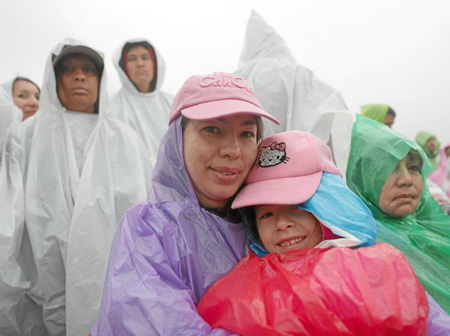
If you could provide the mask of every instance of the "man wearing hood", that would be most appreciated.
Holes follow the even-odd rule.
[[[122,83],[122,87],[113,99],[112,102],[113,113],[120,119],[124,121],[134,129],[143,141],[149,152],[152,161],[155,162],[160,140],[164,134],[168,127],[170,108],[173,100],[173,96],[160,90],[164,79],[166,66],[164,60],[154,46],[151,45],[147,40],[140,38],[136,38],[126,41],[117,51],[114,58],[114,63]]]
[[[67,39],[58,44],[47,60],[39,112],[36,116],[16,126],[7,136],[0,174],[0,238],[1,244],[0,269],[5,270],[0,277],[0,335],[65,335],[67,314],[67,334],[79,335],[87,334],[97,317],[110,246],[116,228],[126,209],[137,202],[145,199],[150,178],[147,171],[150,164],[135,132],[113,116],[109,109],[103,57],[99,52],[77,41]]]

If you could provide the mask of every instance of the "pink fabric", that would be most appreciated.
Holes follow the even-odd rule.
[[[322,172],[326,172],[338,175],[342,177],[341,173],[334,163],[330,148],[320,139],[309,133],[295,130],[281,133],[265,138],[259,146],[259,154],[256,162],[249,174],[244,187],[239,193],[232,204],[232,208],[236,208],[264,204],[300,204],[310,199],[317,189],[320,183]]]
[[[443,186],[442,185],[445,179],[445,175],[447,158],[445,153],[445,149],[449,147],[450,147],[450,143],[447,144],[447,145],[440,148],[439,153],[439,168],[432,173],[429,177],[429,178],[439,186]]]
[[[176,96],[174,100],[170,114],[169,126],[181,112],[186,118],[197,120],[206,120],[238,114],[247,113],[264,117],[278,124],[278,120],[265,111],[263,109],[253,90],[244,79],[233,75],[229,73],[214,73],[209,75],[200,75],[190,77],[183,85]]]

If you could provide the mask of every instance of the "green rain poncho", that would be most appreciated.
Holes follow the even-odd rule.
[[[438,169],[439,167],[437,159],[437,156],[439,152],[440,146],[440,144],[436,137],[432,134],[427,132],[421,131],[416,135],[415,141],[420,145],[420,146],[424,151],[430,162],[434,170]],[[426,142],[431,138],[434,138],[436,143],[436,147],[434,151],[432,153],[431,150],[426,146]]]
[[[388,105],[380,104],[368,104],[361,107],[361,115],[379,122],[380,123],[384,124],[384,123],[389,107]]]
[[[353,126],[351,148],[346,176],[348,185],[368,206],[377,222],[378,232],[376,242],[386,242],[395,246],[402,251],[414,268],[416,274],[428,292],[446,311],[450,314],[450,218],[434,200],[425,183],[420,203],[417,209],[408,216],[401,218],[391,218],[379,209],[379,196],[386,180],[402,158],[406,156],[411,148],[417,150],[424,159],[422,174],[425,182],[432,170],[427,157],[419,145],[397,132],[368,118],[357,116],[357,120]]]

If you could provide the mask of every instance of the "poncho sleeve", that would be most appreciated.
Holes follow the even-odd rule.
[[[214,328],[225,328],[243,335],[384,335],[392,334],[413,335],[425,335],[427,331],[427,321],[429,310],[426,294],[409,263],[399,250],[389,244],[382,243],[372,246],[355,249],[345,248],[319,249],[319,248],[299,250],[280,255],[272,253],[262,258],[251,255],[245,258],[226,276],[215,283],[198,304],[199,313]]]
[[[151,212],[151,218],[144,221],[140,215],[141,211],[149,212],[145,204],[132,207],[126,214],[114,240],[104,290],[100,318],[92,330],[90,335],[232,335],[229,331],[219,329],[213,330],[200,316],[197,311],[193,292],[183,277],[178,249],[173,245],[174,240],[170,239],[175,233],[170,225],[155,224],[149,227],[148,222],[159,223],[168,222],[164,214],[156,210]]]

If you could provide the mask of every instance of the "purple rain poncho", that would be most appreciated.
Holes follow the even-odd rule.
[[[90,335],[228,335],[232,333],[218,328],[214,330],[197,314],[196,306],[208,289],[219,279],[229,272],[247,253],[247,241],[244,225],[231,223],[205,210],[199,205],[187,173],[184,167],[181,122],[180,116],[170,126],[161,143],[152,181],[153,185],[147,201],[136,205],[127,211],[114,239],[107,271],[99,320],[92,330]]]

